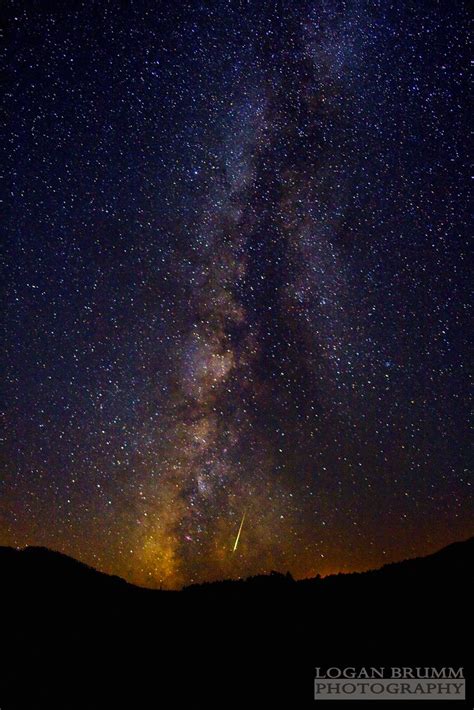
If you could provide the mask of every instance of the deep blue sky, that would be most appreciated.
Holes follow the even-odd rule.
[[[368,567],[431,550],[473,532],[467,429],[469,267],[468,263],[468,183],[467,6],[461,2],[314,2],[6,3],[7,76],[5,101],[8,127],[4,164],[8,169],[4,361],[6,430],[0,543],[48,545],[144,584],[174,586],[198,580],[288,568],[297,576]],[[237,553],[230,554],[243,512],[247,513]]]

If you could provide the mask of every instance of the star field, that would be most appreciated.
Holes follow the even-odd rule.
[[[8,169],[4,328],[5,418],[0,545],[47,545],[140,584],[175,588],[192,582],[281,570],[300,577],[367,568],[434,549],[473,533],[467,421],[469,303],[468,198],[468,17],[465,3],[298,0],[294,2],[6,3],[6,111],[8,128],[4,164]],[[237,551],[231,552],[244,512],[245,520]]]

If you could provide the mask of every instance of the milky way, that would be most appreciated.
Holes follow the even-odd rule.
[[[463,3],[317,2],[156,3],[114,8],[101,2],[70,7],[13,2],[7,10],[9,139],[6,160],[11,169],[6,275],[6,449],[0,543],[16,545],[44,544],[148,586],[178,587],[192,582],[281,570],[300,576],[365,568],[432,549],[469,534],[473,498],[469,495],[466,388],[468,276],[467,261],[467,16]]]

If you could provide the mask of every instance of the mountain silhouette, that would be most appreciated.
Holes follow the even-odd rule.
[[[3,609],[2,636],[6,659],[0,668],[0,708],[66,708],[173,707],[185,704],[193,708],[248,706],[314,707],[313,686],[315,667],[344,666],[464,666],[467,673],[465,650],[471,637],[469,628],[474,538],[452,544],[429,556],[389,564],[377,570],[295,581],[288,572],[190,586],[178,592],[144,589],[98,571],[63,554],[42,547],[0,548]]]

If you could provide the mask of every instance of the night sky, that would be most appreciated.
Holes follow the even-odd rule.
[[[7,52],[6,92],[7,140],[2,162],[8,168],[6,257],[3,264],[5,346],[3,352],[5,432],[1,492],[0,545],[45,545],[139,584],[174,588],[194,582],[287,569],[297,578],[367,568],[431,551],[472,534],[472,494],[468,466],[468,134],[467,74],[469,65],[467,4],[461,2],[362,0],[171,2],[27,2],[5,3]]]

